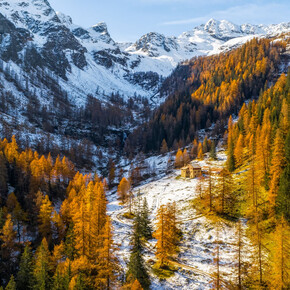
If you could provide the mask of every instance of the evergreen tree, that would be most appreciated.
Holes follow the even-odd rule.
[[[140,215],[141,220],[140,220],[142,232],[142,236],[147,240],[151,239],[152,237],[152,232],[153,232],[151,224],[149,217],[149,212],[147,200],[148,199],[144,198],[141,210]]]
[[[203,141],[202,146],[203,153],[204,153],[208,152],[209,148],[208,141],[208,139],[206,135]]]
[[[87,285],[86,285],[84,276],[81,272],[80,274],[78,274],[75,285],[73,286],[75,287],[69,287],[72,288],[74,290],[85,290],[87,289]]]
[[[34,273],[34,277],[35,281],[34,288],[36,290],[49,290],[51,286],[51,282],[50,273],[51,269],[50,260],[50,253],[49,251],[47,242],[45,238],[44,237],[41,244],[38,248],[36,252],[35,260]]]
[[[24,290],[32,289],[33,287],[33,279],[34,281],[33,272],[33,258],[32,253],[30,247],[26,245],[20,261],[19,270],[16,279],[17,285],[17,289]]]
[[[53,282],[52,289],[55,290],[67,290],[69,289],[69,285],[71,278],[71,276],[70,261],[69,264],[64,274],[62,268],[62,266],[60,263],[57,267],[53,278]]]
[[[143,289],[149,289],[150,283],[149,275],[148,274],[143,256],[144,244],[142,237],[142,232],[141,217],[140,213],[137,213],[134,219],[133,227],[133,231],[131,239],[131,249],[130,260],[128,266],[127,278],[128,282],[132,282],[137,279],[140,283]]]
[[[73,260],[76,256],[77,250],[76,252],[75,242],[74,227],[73,223],[71,222],[69,225],[65,239],[65,255],[71,260]]]
[[[16,284],[13,274],[10,278],[9,282],[6,287],[5,290],[16,290]]]

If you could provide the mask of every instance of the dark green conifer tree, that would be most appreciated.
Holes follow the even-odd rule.
[[[6,290],[16,290],[16,284],[13,274],[10,278],[10,280],[5,289]]]
[[[16,279],[17,287],[17,289],[21,290],[25,290],[32,289],[33,287],[33,257],[31,251],[31,250],[27,244],[24,249],[24,251],[21,257],[19,269]]]
[[[65,274],[66,275],[61,275],[59,268],[59,265],[57,268],[54,275],[53,280],[53,285],[52,289],[55,290],[65,290],[69,289],[69,285],[71,278],[71,268],[69,263],[69,266]]]
[[[142,235],[146,240],[148,240],[152,238],[152,232],[153,232],[151,224],[149,217],[149,212],[147,200],[145,197],[143,200],[143,202],[140,215],[140,219]]]
[[[137,279],[140,283],[143,289],[149,289],[150,281],[148,273],[145,264],[143,256],[144,246],[144,241],[142,238],[142,234],[141,217],[140,212],[137,212],[134,220],[133,229],[133,233],[131,239],[131,250],[130,259],[128,267],[127,278],[128,282],[133,282]]]
[[[51,280],[50,273],[51,275],[50,253],[49,251],[47,242],[45,238],[44,237],[41,244],[38,248],[36,252],[35,262],[34,269],[34,277],[35,281],[34,288],[36,290],[47,290],[51,289]]]
[[[77,251],[76,253],[75,243],[74,226],[72,222],[69,225],[65,240],[65,254],[71,261],[75,258]]]
[[[85,282],[84,275],[81,273],[80,273],[77,278],[76,284],[74,288],[75,289],[80,290],[84,290],[88,289],[86,284]]]

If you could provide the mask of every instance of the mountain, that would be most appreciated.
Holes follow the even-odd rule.
[[[224,20],[220,21],[212,19],[205,24],[197,27],[176,37],[169,37],[153,32],[146,34],[134,43],[116,43],[110,35],[106,24],[102,22],[87,29],[74,24],[71,18],[61,13],[55,12],[47,0],[10,0],[0,2],[0,21],[1,45],[0,52],[3,65],[14,71],[20,79],[24,79],[30,88],[34,90],[38,97],[47,98],[55,93],[44,81],[23,73],[22,71],[36,71],[40,69],[57,81],[58,90],[65,92],[70,100],[77,104],[83,104],[88,93],[100,99],[105,99],[113,92],[119,92],[125,99],[136,94],[148,98],[156,94],[162,80],[170,74],[179,62],[189,59],[195,56],[213,54],[230,49],[247,41],[255,36],[264,37],[269,37],[282,32],[290,31],[290,23],[266,26],[262,25],[251,25],[247,24],[239,26]],[[42,91],[40,95],[38,82],[42,84]]]
[[[289,34],[274,39],[256,38],[244,44],[238,48],[225,53],[195,58],[181,64],[163,83],[158,93],[167,99],[155,110],[150,121],[139,126],[127,139],[127,151],[133,155],[141,150],[146,152],[159,151],[163,144],[167,148],[177,149],[189,144],[197,137],[200,130],[208,130],[214,127],[215,136],[222,135],[227,119],[231,115],[236,115],[244,103],[257,98],[265,88],[276,80],[282,72],[288,73],[290,56],[289,45]]]

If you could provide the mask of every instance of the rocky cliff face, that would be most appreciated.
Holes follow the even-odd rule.
[[[255,36],[269,36],[285,31],[290,31],[290,23],[268,26],[247,24],[239,26],[226,21],[209,20],[206,24],[195,28],[176,37],[168,37],[158,33],[152,32],[143,36],[133,44],[124,44],[116,43],[111,37],[105,23],[99,23],[89,28],[84,28],[74,24],[71,18],[61,13],[56,13],[47,0],[0,0],[0,57],[8,66],[17,67],[19,71],[26,71],[41,70],[51,75],[62,89],[74,103],[82,102],[89,94],[101,99],[114,92],[119,92],[125,99],[135,94],[150,98],[155,94],[163,78],[169,75],[177,65],[180,62],[198,55],[206,55],[221,52],[241,44]],[[36,83],[26,76],[26,80],[33,89]],[[48,96],[51,92],[45,92]]]

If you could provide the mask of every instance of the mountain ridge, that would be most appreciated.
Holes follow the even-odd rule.
[[[151,32],[144,35],[134,43],[117,43],[110,35],[106,23],[101,22],[91,27],[87,28],[74,24],[72,18],[54,10],[47,0],[12,0],[8,1],[2,0],[0,4],[1,22],[15,26],[13,32],[3,29],[1,37],[1,58],[5,61],[7,66],[17,66],[21,71],[24,66],[26,70],[37,69],[46,70],[57,79],[60,86],[66,93],[71,101],[77,105],[82,105],[88,94],[105,101],[112,92],[119,94],[126,99],[135,95],[139,95],[149,99],[156,94],[163,79],[169,75],[179,63],[196,56],[213,54],[229,50],[244,43],[254,37],[267,37],[290,31],[290,22],[276,25],[237,25],[225,20],[219,21],[211,19],[205,24],[199,26],[178,36],[169,37],[157,32]],[[19,43],[13,56],[6,51],[12,51],[12,43]],[[28,79],[29,86],[38,91],[32,81]],[[51,92],[45,89],[44,95],[48,98]],[[163,100],[156,100],[156,105]]]

